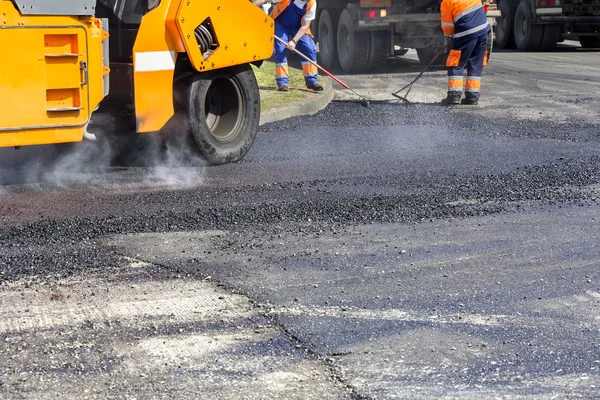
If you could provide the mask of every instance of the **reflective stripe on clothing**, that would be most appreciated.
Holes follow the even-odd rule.
[[[463,88],[463,77],[461,76],[448,76],[448,91],[451,92],[462,92]]]
[[[277,63],[276,66],[276,79],[287,78],[289,74],[289,70],[288,65],[287,63]]]
[[[454,34],[454,24],[452,23],[442,22],[441,25],[442,25],[442,29],[444,33],[445,36],[452,37]]]
[[[318,69],[316,66],[309,62],[301,62],[303,73],[305,77],[309,77],[316,76],[318,73]]]
[[[468,14],[476,11],[481,8],[482,8],[482,4],[480,3],[475,6],[471,7],[455,16],[454,15],[453,21],[455,22],[459,20],[462,17]]]
[[[465,89],[466,92],[479,92],[481,85],[481,78],[479,77],[467,77]]]
[[[489,26],[489,24],[486,20],[486,23],[476,27],[469,30],[454,34],[454,38],[458,38],[467,36],[481,31],[485,29]]]

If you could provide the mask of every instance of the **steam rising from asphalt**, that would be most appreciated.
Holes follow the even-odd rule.
[[[131,133],[121,136],[113,134],[114,139],[109,142],[101,139],[109,134],[119,133],[111,119],[105,119],[93,131],[100,139],[95,142],[84,141],[79,143],[54,146],[24,147],[18,150],[10,149],[0,149],[0,185],[32,184],[41,189],[48,186],[63,187],[75,187],[81,185],[128,191],[168,188],[172,189],[189,189],[203,184],[206,163],[195,151],[193,147],[185,138],[185,128],[181,122],[170,124],[169,134],[148,134],[138,135]],[[7,192],[6,187],[0,186],[0,194]]]
[[[168,186],[172,188],[188,189],[202,185],[204,178],[206,162],[189,146],[184,146],[179,144],[175,145],[173,143],[167,142],[164,146],[162,153],[148,160],[152,163],[149,174],[146,178],[146,183],[151,183]]]

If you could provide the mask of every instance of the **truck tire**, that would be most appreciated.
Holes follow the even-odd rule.
[[[354,22],[349,10],[346,9],[342,11],[339,19],[337,33],[337,52],[340,65],[343,72],[348,73],[362,73],[367,72],[368,68],[369,46],[369,32],[356,32],[354,26]]]
[[[559,38],[561,30],[560,25],[551,24],[547,24],[543,26],[543,32],[539,50],[542,51],[550,51],[556,48]]]
[[[517,8],[514,21],[514,35],[517,48],[522,51],[536,51],[540,48],[543,32],[543,25],[533,24],[533,14],[527,0],[521,0]]]
[[[334,69],[339,67],[339,63],[336,49],[337,43],[337,24],[341,10],[333,9],[323,9],[319,15],[317,27],[319,50],[318,54],[320,63],[325,69]]]
[[[495,43],[497,47],[502,49],[507,48],[507,49],[515,47],[514,32],[513,26],[516,8],[511,6],[510,0],[500,0],[497,6],[503,15],[495,21],[497,22],[495,33],[496,33]]]
[[[490,29],[488,33],[486,47],[487,45],[486,49],[488,54],[488,63],[490,59],[493,51],[494,45],[493,35],[493,31]]]
[[[211,165],[217,165],[236,162],[242,159],[250,149],[257,134],[260,116],[260,97],[259,88],[254,74],[249,64],[245,64],[201,73],[195,73],[189,81],[185,103],[185,109],[188,119],[189,134],[203,158]]]
[[[586,48],[600,48],[600,39],[599,37],[587,36],[580,36],[579,39],[581,46],[581,47]]]
[[[384,66],[389,55],[389,35],[387,31],[370,31],[369,34],[369,54],[367,64],[367,69],[370,70],[374,68],[379,68]]]

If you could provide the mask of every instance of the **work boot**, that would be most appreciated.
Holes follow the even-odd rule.
[[[456,96],[447,96],[447,97],[441,100],[441,104],[446,105],[456,105],[460,104],[460,97]]]
[[[478,99],[468,98],[464,98],[461,100],[461,104],[466,105],[478,105]]]
[[[323,86],[317,83],[318,84],[312,85],[307,85],[307,88],[312,90],[315,91],[323,91]]]
[[[288,92],[289,90],[288,86],[286,85],[278,85],[278,91],[283,92]]]

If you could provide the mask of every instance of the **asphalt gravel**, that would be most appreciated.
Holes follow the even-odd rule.
[[[463,107],[459,111],[457,108],[434,104],[405,104],[394,101],[373,101],[370,107],[359,107],[359,102],[345,101],[334,101],[331,106],[316,114],[308,117],[304,116],[293,117],[277,123],[273,123],[260,127],[263,132],[288,132],[303,127],[335,126],[360,127],[376,127],[384,125],[424,125],[439,126],[458,131],[473,131],[480,135],[540,138],[555,139],[569,141],[597,141],[600,134],[600,128],[596,125],[574,120],[567,123],[561,123],[550,120],[535,120],[502,118],[497,116],[487,117],[474,113],[475,108]]]
[[[351,224],[405,222],[484,215],[534,204],[585,203],[598,201],[597,192],[580,189],[597,184],[600,179],[600,160],[597,143],[600,139],[599,126],[580,124],[560,124],[541,121],[514,121],[503,119],[469,118],[469,109],[459,111],[439,106],[374,103],[367,109],[354,102],[335,102],[321,112],[311,117],[299,117],[263,126],[255,146],[245,160],[238,165],[204,169],[207,175],[251,170],[262,164],[308,158],[324,153],[352,159],[359,153],[388,160],[388,170],[366,172],[354,165],[348,169],[357,171],[356,176],[330,177],[325,172],[316,179],[303,179],[296,176],[290,181],[246,183],[234,186],[214,184],[179,190],[147,190],[122,193],[103,190],[104,180],[92,177],[89,191],[81,190],[81,182],[75,190],[44,183],[33,190],[26,186],[5,187],[11,192],[0,197],[1,225],[0,279],[4,281],[30,275],[65,274],[116,263],[119,256],[98,246],[97,239],[114,234],[214,229],[298,230],[317,231]],[[441,131],[450,139],[447,148],[467,146],[458,156],[464,164],[445,169],[447,161],[439,160],[439,166],[424,165],[421,159],[414,166],[402,164],[402,156],[389,149],[386,139],[402,133],[402,139],[412,140],[410,129],[419,129],[423,131],[410,146],[418,146]],[[561,143],[581,144],[562,154],[551,154],[539,164],[532,154],[515,154],[512,160],[493,160],[494,154],[485,154],[478,142],[504,144],[506,138],[520,147],[519,139],[537,139],[531,142],[521,142],[524,147],[550,142],[550,151],[539,146],[539,153],[548,153]],[[27,210],[17,206],[16,200],[27,202]],[[472,166],[469,157],[484,159]],[[461,199],[476,199],[468,203]]]
[[[156,179],[160,161],[147,162],[155,154],[151,146],[119,165],[102,164],[103,157],[86,158],[85,169],[69,163],[68,171],[53,170],[51,156],[37,172],[4,168],[5,183],[0,199],[0,288],[53,287],[68,278],[98,273],[112,283],[216,281],[229,292],[245,294],[260,306],[258,314],[239,326],[252,330],[258,325],[276,324],[287,336],[243,351],[234,351],[232,361],[267,354],[299,355],[325,367],[327,381],[350,399],[407,398],[450,396],[488,396],[505,393],[542,398],[548,395],[574,393],[583,398],[595,398],[599,342],[593,319],[598,286],[596,218],[600,184],[600,130],[599,125],[490,118],[473,113],[473,109],[378,102],[366,108],[355,102],[335,102],[319,113],[263,126],[249,155],[237,164],[214,167],[193,166],[185,170],[185,185]],[[182,325],[169,322],[161,328],[99,327],[87,323],[63,336],[81,346],[60,354],[31,370],[22,379],[61,379],[54,370],[78,355],[82,360],[64,367],[69,373],[108,378],[128,362],[102,343],[118,336],[132,346],[155,337],[176,336],[179,328],[197,335],[204,328],[193,321]],[[41,353],[47,347],[33,336],[0,335],[6,345],[0,357]],[[12,360],[0,372],[0,394],[5,380],[16,394],[25,383],[15,379],[20,369]],[[166,385],[190,397],[195,369],[186,367],[190,380]],[[128,272],[132,259],[150,263],[134,277]],[[52,349],[64,341],[54,331],[43,335]],[[236,329],[237,322],[218,321],[208,329]],[[208,375],[228,382],[219,367]],[[99,387],[98,396],[113,392]],[[34,186],[23,175],[36,177]],[[142,378],[140,387],[152,393]]]

